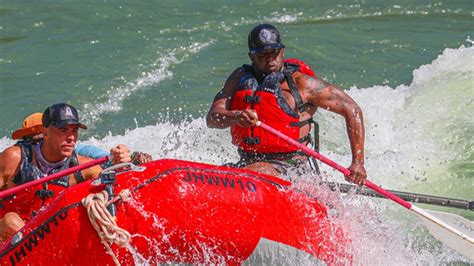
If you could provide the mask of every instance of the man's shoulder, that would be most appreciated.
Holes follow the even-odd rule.
[[[240,80],[247,72],[248,71],[243,68],[245,67],[238,67],[231,73],[226,82],[225,87],[225,88],[230,89],[235,89],[237,85]]]
[[[12,146],[11,146],[6,149],[1,153],[0,154],[0,160],[10,160],[21,159],[21,147],[16,145]]]
[[[303,73],[296,71],[292,73],[292,77],[295,82],[297,85],[298,89],[302,89],[307,87],[307,85],[310,81],[314,79],[314,77],[312,77]]]
[[[18,146],[11,146],[6,149],[1,153],[0,154],[0,178],[9,178],[15,174],[21,162],[21,148]]]
[[[313,77],[298,71],[294,71],[291,76],[292,76],[293,79],[298,80],[296,79],[300,80],[300,79],[304,81],[306,80],[316,78],[314,77]]]
[[[242,66],[241,66],[237,68],[232,72],[231,76],[242,76],[246,73],[248,72],[247,66],[250,66],[248,65],[244,65]]]

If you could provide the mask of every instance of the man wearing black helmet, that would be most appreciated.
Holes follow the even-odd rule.
[[[49,106],[44,112],[42,117],[43,131],[43,140],[38,143],[22,142],[6,149],[0,155],[0,190],[8,189],[43,177],[89,161],[92,159],[76,155],[74,149],[78,136],[78,129],[88,129],[84,124],[80,123],[77,110],[73,106],[63,103]],[[14,198],[2,199],[0,210],[0,241],[8,237],[22,227],[25,220],[30,218],[46,203],[70,186],[88,179],[96,178],[101,170],[100,166],[95,166],[62,178],[48,182],[29,191],[18,192]],[[114,163],[128,162],[131,160],[128,148],[123,145],[119,145],[110,150]]]
[[[364,166],[364,134],[363,115],[361,110],[354,100],[338,87],[319,78],[303,74],[302,68],[292,64],[284,63],[284,57],[285,47],[281,41],[280,34],[274,26],[267,24],[260,24],[252,29],[248,37],[249,55],[252,65],[245,65],[236,69],[228,78],[223,87],[215,97],[207,116],[207,126],[213,128],[231,128],[232,141],[238,148],[241,159],[236,166],[247,168],[268,174],[277,175],[282,173],[279,162],[305,161],[304,157],[298,149],[255,125],[259,119],[295,140],[305,144],[309,143],[309,133],[311,128],[312,118],[318,107],[334,112],[344,117],[352,152],[352,162],[349,168],[351,175],[345,179],[361,186],[366,178],[366,172]]]

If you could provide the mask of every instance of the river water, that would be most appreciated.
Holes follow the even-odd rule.
[[[217,164],[237,160],[237,153],[231,144],[228,130],[207,129],[204,118],[214,96],[234,69],[248,62],[246,39],[251,28],[261,22],[272,23],[280,29],[286,49],[286,56],[300,58],[310,65],[320,77],[339,85],[356,100],[364,112],[366,133],[366,167],[371,181],[385,188],[472,200],[473,191],[474,127],[474,50],[471,39],[474,34],[472,1],[369,1],[136,1],[48,1],[1,1],[0,9],[0,151],[14,143],[10,135],[31,112],[42,112],[49,104],[67,102],[77,107],[89,129],[81,133],[81,141],[107,149],[119,143],[125,143],[133,150],[142,150],[158,158],[175,158]],[[467,260],[431,238],[417,220],[393,203],[350,195],[340,195],[346,213],[359,218],[357,243],[362,246],[358,264],[435,264]],[[322,153],[345,166],[350,164],[350,150],[342,118],[320,109],[315,117],[320,123]],[[323,166],[325,178],[343,182],[342,176]],[[440,209],[474,219],[473,213],[444,208]]]

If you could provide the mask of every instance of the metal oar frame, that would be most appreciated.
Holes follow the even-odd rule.
[[[407,201],[418,203],[433,205],[463,209],[467,210],[474,211],[474,201],[472,201],[443,197],[407,192],[391,190],[385,190]],[[333,192],[338,190],[343,193],[347,193],[353,191],[357,194],[365,196],[375,197],[382,198],[386,197],[376,192],[365,187],[356,186],[356,185],[340,183],[332,182],[321,182],[320,184],[328,186]]]

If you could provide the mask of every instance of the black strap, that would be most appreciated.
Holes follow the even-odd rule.
[[[301,143],[307,141],[310,143],[312,143],[315,151],[319,152],[320,146],[319,129],[319,125],[312,117],[308,119],[303,121],[302,121],[290,123],[290,126],[302,127],[303,126],[311,123],[314,124],[313,130],[314,136],[314,140],[311,140],[309,133],[307,136],[306,136],[297,140]]]
[[[28,163],[32,163],[33,159],[33,155],[32,157],[33,152],[32,143],[27,141],[18,141],[15,145],[20,147],[22,151],[25,154],[28,161]]]
[[[321,151],[320,150],[320,146],[319,129],[319,124],[315,121],[313,121],[314,127],[314,138],[313,149],[317,152]]]
[[[294,152],[280,153],[262,153],[250,152],[246,152],[241,149],[238,149],[238,152],[242,159],[249,161],[257,162],[258,161],[279,160],[287,160],[292,158],[296,155],[306,155],[302,152],[298,151]]]
[[[83,176],[81,171],[80,170],[73,173],[76,183],[80,183],[84,181],[85,180],[84,176]],[[77,155],[74,151],[71,157],[70,163],[70,167],[76,166],[79,165],[79,161],[78,160]]]
[[[302,143],[306,142],[311,143],[313,142],[311,138],[311,135],[309,134],[304,137],[300,138],[296,141],[300,142],[298,143]]]
[[[287,81],[288,87],[290,88],[290,92],[295,100],[295,103],[297,108],[300,112],[304,112],[306,110],[306,106],[303,102],[300,94],[292,77],[292,72],[285,70],[283,73]]]
[[[15,145],[20,147],[21,151],[21,154],[22,158],[20,162],[20,168],[18,171],[17,175],[13,178],[13,182],[16,184],[22,184],[22,168],[26,163],[23,161],[26,159],[28,164],[32,164],[33,158],[32,154],[33,152],[32,144],[30,142],[24,141],[18,141]]]
[[[294,122],[290,123],[290,126],[295,127],[302,127],[309,124],[314,123],[315,123],[315,122],[311,116],[309,119],[297,122]]]

